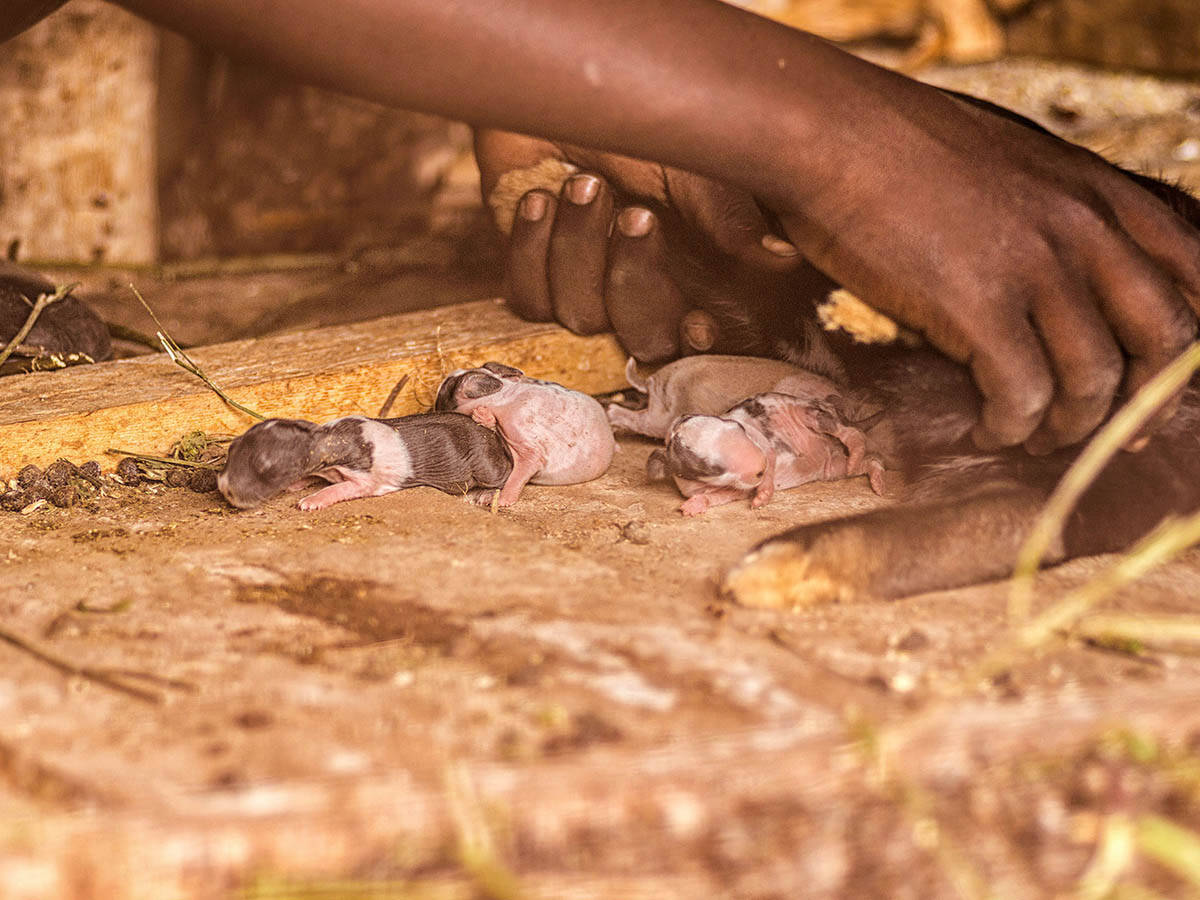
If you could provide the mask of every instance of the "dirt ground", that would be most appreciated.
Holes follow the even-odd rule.
[[[976,662],[1009,640],[1005,585],[987,585],[906,599],[775,613],[727,606],[714,589],[719,574],[757,541],[790,525],[870,508],[878,502],[862,478],[787,492],[759,511],[737,503],[685,521],[669,488],[644,483],[649,442],[627,438],[608,474],[589,485],[528,489],[518,506],[495,514],[425,488],[303,513],[285,496],[256,511],[233,511],[217,494],[110,484],[88,505],[0,514],[0,758],[0,895],[6,898],[317,897],[898,897],[1187,896],[1200,890],[1192,842],[1200,821],[1200,660],[1184,646],[1118,646],[1057,639],[990,681],[965,678]],[[212,340],[328,322],[352,293],[391,313],[439,299],[475,299],[485,276],[392,259],[292,272],[138,282],[180,340]],[[1200,188],[1200,87],[1011,63],[932,74],[944,81],[992,95]],[[1200,552],[1194,550],[1116,595],[1105,608],[1147,616],[1193,612],[1200,592]],[[1113,562],[1093,557],[1051,570],[1038,581],[1042,607]],[[105,313],[145,329],[118,295],[125,272],[84,276]]]

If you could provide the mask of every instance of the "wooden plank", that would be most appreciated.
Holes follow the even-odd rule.
[[[623,388],[625,356],[612,336],[578,337],[553,324],[521,322],[498,299],[440,308],[353,324],[208,346],[189,352],[202,369],[233,398],[266,416],[304,418],[319,421],[350,414],[375,415],[397,381],[406,373],[410,379],[395,401],[392,416],[429,409],[443,374],[494,359],[592,394]],[[254,424],[251,418],[225,405],[206,386],[161,355],[7,378],[0,382],[0,474],[11,474],[28,463],[43,465],[64,456],[78,462],[96,458],[107,469],[116,461],[103,453],[110,446],[156,454],[189,430],[236,433]]]

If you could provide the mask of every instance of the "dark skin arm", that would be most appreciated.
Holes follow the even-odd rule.
[[[790,241],[822,270],[969,367],[986,400],[976,438],[982,446],[1019,443],[1034,435],[1035,450],[1072,442],[1091,431],[1108,410],[1117,388],[1135,389],[1194,337],[1200,302],[1200,237],[1155,199],[1095,157],[850,56],[818,39],[711,0],[528,0],[467,4],[442,0],[124,0],[127,8],[229,53],[275,65],[300,78],[379,101],[490,126],[659,161],[742,189],[776,211]]]

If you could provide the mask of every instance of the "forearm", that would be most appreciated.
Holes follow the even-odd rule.
[[[829,132],[828,112],[847,106],[846,84],[888,76],[813,38],[713,0],[515,0],[475,4],[431,0],[121,0],[129,9],[242,58],[266,62],[308,81],[394,105],[657,160],[743,184],[753,190],[767,186],[773,175],[764,171],[774,146],[812,146]]]

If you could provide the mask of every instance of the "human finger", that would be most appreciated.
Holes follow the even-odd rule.
[[[536,190],[525,194],[518,203],[507,250],[507,267],[509,286],[509,302],[514,311],[523,318],[535,321],[551,321],[554,317],[547,271],[547,257],[557,201],[548,191]]]
[[[1161,267],[1172,280],[1194,313],[1200,316],[1200,231],[1191,223],[1200,222],[1200,200],[1169,183],[1130,173],[1130,183],[1121,185],[1125,190],[1116,203],[1116,210],[1123,229],[1151,259]],[[1162,204],[1146,204],[1145,190],[1154,195]]]
[[[1122,380],[1124,360],[1119,346],[1090,293],[1066,278],[1047,291],[1052,298],[1051,303],[1034,309],[1034,324],[1045,346],[1056,380],[1054,396],[1042,422],[1025,443],[1027,451],[1037,456],[1082,440],[1098,426],[1108,412]]]
[[[691,355],[712,351],[721,336],[717,318],[707,311],[699,309],[692,309],[683,316],[679,324],[680,344],[683,355]]]
[[[608,237],[612,214],[611,193],[602,179],[592,174],[582,173],[568,178],[561,191],[550,236],[547,271],[554,317],[567,328],[579,334],[593,334],[609,330],[609,322],[604,303],[604,290]]]
[[[605,304],[609,320],[622,346],[639,361],[649,363],[662,362],[675,358],[679,352],[679,323],[688,307],[681,292],[669,275],[666,258],[667,249],[659,222],[651,209],[631,205],[618,213],[609,247],[608,267],[605,288]]]
[[[971,434],[979,449],[989,450],[1021,443],[1031,435],[1041,420],[1052,399],[1054,386],[1050,368],[1038,338],[1027,319],[1015,317],[1006,323],[997,323],[980,331],[970,356],[970,367],[975,381],[983,396],[980,419]]]
[[[1127,396],[1132,395],[1196,339],[1197,317],[1184,295],[1156,262],[1130,241],[1119,241],[1094,264],[1092,276],[1103,311],[1127,357],[1122,391]],[[1171,417],[1178,406],[1177,397],[1159,411],[1126,446],[1133,450]]]

